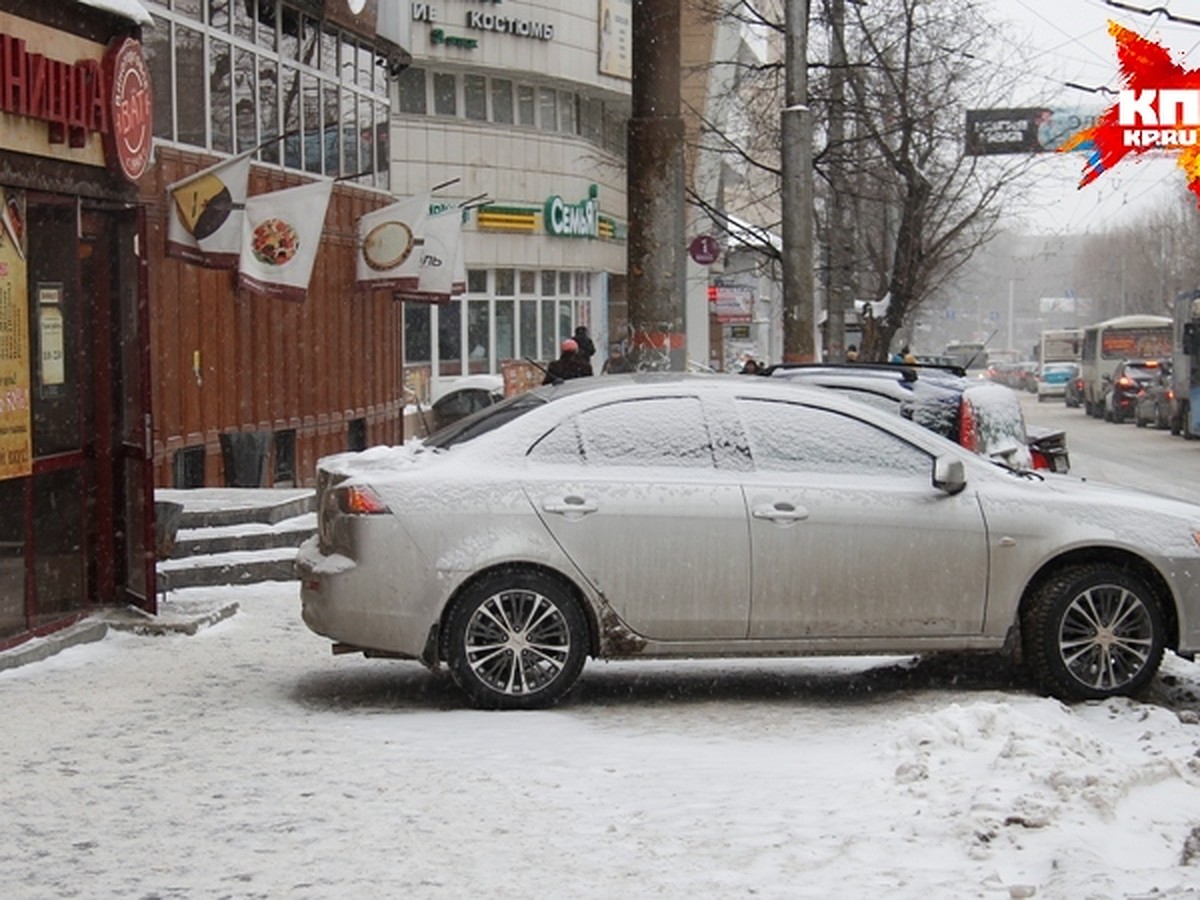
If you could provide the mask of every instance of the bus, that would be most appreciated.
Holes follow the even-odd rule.
[[[1041,332],[1038,348],[1037,359],[1040,365],[1057,362],[1079,362],[1081,357],[1081,350],[1083,330],[1078,328],[1067,329],[1048,329]]]
[[[953,364],[967,370],[981,370],[986,369],[988,362],[988,353],[986,349],[986,342],[974,341],[955,341],[947,344],[944,355],[953,359]]]
[[[1084,407],[1087,414],[1096,417],[1103,417],[1107,383],[1119,362],[1126,359],[1149,359],[1168,360],[1172,357],[1173,339],[1173,326],[1171,317],[1148,315],[1128,315],[1103,321],[1084,328],[1080,360]]]

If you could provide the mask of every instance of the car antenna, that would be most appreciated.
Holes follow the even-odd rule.
[[[981,352],[982,352],[986,349],[987,345],[998,332],[998,328],[992,331],[991,333],[983,343],[979,351],[978,351],[969,358],[963,368],[968,370],[976,360]]]

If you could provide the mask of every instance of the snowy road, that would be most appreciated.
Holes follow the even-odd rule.
[[[1069,707],[1010,686],[1004,669],[986,666],[961,679],[954,665],[845,660],[591,665],[566,706],[538,714],[465,711],[450,684],[412,664],[335,656],[300,623],[294,583],[182,591],[195,601],[205,590],[241,602],[239,615],[193,637],[121,634],[0,675],[6,731],[0,750],[5,806],[0,825],[0,880],[6,897],[694,897],[1083,897],[1200,897],[1200,729],[1195,715],[1127,701]],[[1197,667],[1172,658],[1167,675],[1197,687]]]

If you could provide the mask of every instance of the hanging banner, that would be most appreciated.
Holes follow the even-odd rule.
[[[417,290],[420,276],[421,250],[423,242],[422,230],[428,215],[431,199],[429,192],[404,199],[363,216],[359,219],[356,229],[356,283],[359,288],[384,288],[396,290]]]
[[[250,166],[251,152],[225,161],[167,186],[168,215],[167,255],[210,268],[237,268],[241,249],[242,229]]]
[[[0,480],[28,476],[32,471],[30,352],[25,222],[25,193],[0,187]]]
[[[245,203],[239,270],[239,285],[261,294],[302,301],[306,296],[333,187],[333,180],[324,180],[251,197]]]
[[[465,267],[463,273],[459,290],[455,291],[456,282],[459,282],[457,266],[463,265],[461,249],[462,213],[458,207],[453,207],[440,214],[426,219],[422,233],[423,241],[420,251],[418,284],[415,290],[404,290],[397,293],[398,299],[414,302],[441,303],[449,302],[453,294],[465,293]]]

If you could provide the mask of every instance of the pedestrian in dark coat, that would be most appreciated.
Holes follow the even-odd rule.
[[[590,364],[592,358],[597,350],[586,326],[580,325],[576,327],[573,338],[577,345],[579,354]]]
[[[574,339],[568,338],[562,342],[560,356],[548,364],[543,384],[552,384],[579,377],[591,376],[593,372],[590,364],[579,351],[578,345]]]

